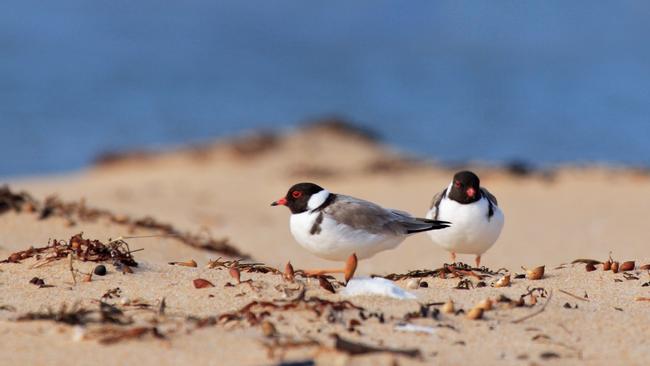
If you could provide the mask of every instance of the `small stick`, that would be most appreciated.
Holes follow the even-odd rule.
[[[565,294],[574,298],[582,301],[589,302],[589,300],[582,297],[580,297],[569,292],[561,289],[557,290]]]
[[[72,253],[68,253],[69,268],[72,278],[74,286],[75,285],[77,284],[75,273],[73,266],[73,257]]]
[[[553,294],[552,289],[549,293],[548,299],[541,308],[537,311],[533,313],[513,321],[511,322],[517,324],[529,319],[542,313],[550,302]]]
[[[115,239],[110,241],[108,244],[109,244],[127,239],[138,239],[143,238],[164,237],[178,237],[181,235],[179,234],[155,234],[157,235],[152,235],[132,236],[121,236]]]

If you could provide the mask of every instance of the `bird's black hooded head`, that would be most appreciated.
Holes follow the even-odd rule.
[[[310,198],[315,194],[324,190],[323,188],[313,183],[299,183],[292,186],[284,197],[272,203],[271,206],[283,205],[288,207],[291,210],[292,214],[302,213],[310,209],[308,205]]]
[[[481,199],[480,181],[477,175],[470,171],[462,171],[455,174],[452,183],[451,189],[447,197],[462,204],[467,204],[475,202]]]

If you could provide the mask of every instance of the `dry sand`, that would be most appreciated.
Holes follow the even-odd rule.
[[[242,273],[242,279],[253,279],[253,285],[223,286],[234,281],[225,270],[204,268],[221,254],[192,248],[171,237],[128,239],[131,248],[145,248],[133,255],[140,264],[133,274],[121,274],[108,264],[109,275],[73,285],[66,260],[30,270],[35,258],[0,265],[0,346],[5,364],[157,364],[265,364],[314,359],[321,364],[408,364],[429,363],[462,364],[641,364],[650,357],[650,302],[634,301],[638,297],[650,297],[650,273],[638,268],[649,262],[647,210],[650,205],[650,176],[642,172],[601,167],[567,168],[521,176],[496,168],[474,166],[484,185],[497,195],[507,221],[498,243],[484,256],[483,263],[491,269],[506,268],[513,273],[523,273],[521,266],[547,265],[543,280],[514,279],[511,288],[491,287],[498,275],[483,280],[488,286],[466,290],[454,289],[460,278],[425,278],[428,287],[412,290],[418,300],[400,300],[366,296],[347,299],[366,311],[351,309],[338,312],[326,307],[321,317],[308,310],[271,310],[268,320],[276,326],[279,336],[266,338],[261,327],[248,321],[222,321],[199,328],[189,317],[210,319],[238,309],[254,300],[287,300],[299,295],[290,289],[305,285],[306,295],[335,301],[346,300],[339,294],[329,294],[313,280],[288,283],[275,274]],[[293,182],[312,180],[335,192],[342,192],[424,216],[432,195],[447,184],[454,170],[404,157],[369,138],[340,127],[315,126],[280,136],[253,136],[201,147],[162,153],[117,157],[81,173],[8,182],[13,191],[26,190],[40,201],[54,193],[64,201],[85,199],[86,205],[133,217],[150,216],[183,232],[228,239],[231,244],[257,261],[280,268],[290,259],[297,269],[333,265],[309,254],[295,243],[288,230],[288,209],[269,207],[270,202],[282,196]],[[57,215],[39,221],[37,213],[7,211],[0,215],[0,257],[5,258],[15,251],[46,245],[50,238],[67,239],[81,231],[86,238],[105,240],[121,236],[156,234],[157,230],[129,227],[105,220],[76,220],[75,226]],[[120,298],[104,299],[125,311],[136,323],[118,329],[157,325],[164,339],[149,335],[108,345],[101,344],[96,331],[106,334],[105,323],[74,327],[52,321],[15,322],[25,313],[60,309],[62,304],[95,310],[104,292],[120,287]],[[416,269],[436,269],[448,260],[448,254],[432,245],[425,234],[408,238],[400,247],[360,263],[358,275],[400,273]],[[407,322],[432,327],[434,334],[395,331],[408,312],[418,312],[421,304],[454,300],[457,308],[468,310],[481,300],[503,295],[515,300],[532,287],[542,287],[553,297],[538,297],[536,305],[512,308],[500,303],[481,320],[467,320],[464,314],[412,319]],[[333,332],[345,339],[377,347],[420,350],[418,359],[383,352],[356,356],[334,349]],[[626,274],[601,271],[586,272],[584,264],[562,265],[578,258],[606,259],[611,251],[615,260],[636,260],[636,269]],[[270,356],[266,344],[311,340],[321,345],[296,347]],[[197,278],[209,279],[216,287],[196,290],[191,282]],[[199,268],[171,266],[166,262],[196,259]],[[54,287],[39,288],[28,281],[37,276]],[[95,263],[76,261],[76,269],[89,272]],[[373,312],[383,313],[385,322],[361,317]],[[162,297],[167,305],[164,317],[155,314]],[[541,313],[518,324],[512,321],[543,309]],[[152,306],[142,310],[133,305],[139,302]],[[361,323],[349,329],[353,318]],[[459,258],[471,263],[471,256]],[[403,288],[407,281],[396,281]]]

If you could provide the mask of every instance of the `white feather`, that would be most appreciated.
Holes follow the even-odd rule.
[[[417,297],[413,294],[394,284],[393,282],[383,278],[376,277],[374,278],[355,278],[350,280],[346,285],[342,292],[343,295],[348,297],[366,295],[375,295],[389,297],[397,299],[416,299]]]
[[[504,216],[499,206],[493,205],[493,216],[488,218],[489,204],[487,197],[483,196],[480,200],[469,204],[461,204],[445,196],[440,202],[437,219],[452,222],[451,226],[443,230],[428,231],[428,234],[434,243],[449,251],[464,254],[480,255],[489,249],[497,240],[504,224]],[[427,214],[427,218],[432,219],[435,215],[435,206]],[[447,192],[451,191],[451,183],[447,190]]]
[[[330,194],[327,190],[324,189],[314,194],[309,198],[307,205],[309,210],[314,210],[321,206],[327,199],[328,198]]]

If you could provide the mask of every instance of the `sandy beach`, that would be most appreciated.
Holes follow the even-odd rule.
[[[495,364],[529,365],[540,364],[643,364],[650,354],[650,271],[641,267],[650,263],[647,210],[650,205],[650,175],[646,171],[602,166],[564,167],[546,171],[527,171],[474,164],[452,167],[401,154],[362,131],[330,121],[278,135],[255,133],[200,146],[164,151],[104,156],[92,167],[76,173],[5,181],[14,196],[6,194],[0,202],[0,259],[10,259],[0,264],[0,346],[5,364],[160,364],[266,365],[287,362],[313,362],[324,365]],[[425,234],[411,236],[397,248],[360,262],[356,276],[386,276],[417,298],[399,299],[376,296],[345,296],[341,277],[328,280],[336,292],[331,294],[319,280],[298,275],[292,282],[282,275],[289,260],[296,269],[333,266],[302,249],[290,235],[287,208],[268,206],[296,182],[313,181],[333,192],[341,192],[424,217],[433,195],[447,185],[456,169],[470,168],[481,177],[481,183],[497,196],[507,221],[497,244],[482,257],[486,268],[473,277],[440,269],[450,260],[448,253],[434,246]],[[63,240],[65,248],[72,236],[83,232],[83,237],[107,244],[123,236],[138,264],[129,274],[110,259],[98,263],[72,254],[73,280],[67,255],[44,264],[48,253],[10,260],[12,253],[46,246],[54,240]],[[610,257],[617,262],[635,261],[632,269],[615,273],[601,268]],[[536,280],[526,278],[524,269],[546,266],[543,278]],[[470,311],[485,300],[490,304],[480,319],[468,319]],[[84,279],[99,263],[106,266],[108,274]],[[512,284],[497,288],[497,282],[509,273]],[[214,287],[196,288],[195,279],[205,279]],[[454,313],[442,311],[449,299],[454,301]],[[197,267],[168,264],[195,260]],[[472,256],[459,256],[462,262],[473,263]],[[36,276],[45,286],[29,283]],[[415,270],[430,270],[428,274],[408,273]],[[591,259],[596,270],[585,270]]]

